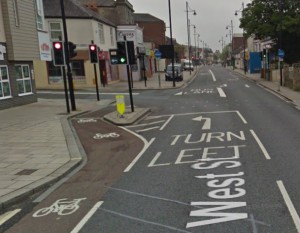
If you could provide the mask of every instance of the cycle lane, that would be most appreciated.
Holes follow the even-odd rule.
[[[72,119],[72,123],[85,152],[87,160],[85,165],[74,175],[33,208],[34,209],[7,231],[12,233],[25,232],[46,232],[71,232],[84,217],[95,205],[99,205],[101,198],[106,192],[109,187],[116,182],[123,173],[124,170],[142,149],[144,144],[141,140],[129,132],[118,127],[103,121],[102,116],[106,113],[102,109],[101,112],[95,112],[83,115],[77,118]]]

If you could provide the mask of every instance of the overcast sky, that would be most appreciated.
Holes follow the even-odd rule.
[[[226,26],[231,24],[231,19],[233,22],[233,27],[234,33],[242,33],[242,29],[239,28],[239,19],[241,12],[238,17],[234,15],[236,10],[241,10],[243,1],[246,6],[251,0],[187,0],[189,1],[181,0],[170,0],[171,3],[173,38],[176,38],[177,42],[181,44],[187,44],[188,41],[187,30],[186,1],[191,10],[196,10],[197,15],[195,17],[192,12],[188,13],[191,24],[196,26],[196,34],[200,34],[200,40],[203,40],[213,51],[217,50],[221,50],[222,47],[219,41],[223,38],[227,45],[229,42],[229,30],[226,29]],[[128,0],[133,6],[135,13],[148,13],[164,21],[167,27],[169,26],[169,15],[168,0]],[[191,30],[191,44],[195,45],[194,36],[194,30],[192,25]],[[170,36],[169,30],[166,31],[166,36]],[[200,42],[200,47],[202,47],[202,42]]]

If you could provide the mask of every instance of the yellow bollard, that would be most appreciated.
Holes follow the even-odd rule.
[[[120,115],[121,118],[123,118],[123,114],[125,113],[125,106],[124,95],[116,95],[116,100],[117,110]]]

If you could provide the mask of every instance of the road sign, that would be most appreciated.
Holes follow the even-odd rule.
[[[285,54],[284,50],[280,49],[279,48],[278,53],[279,58],[284,58]]]
[[[155,57],[158,59],[160,59],[162,55],[162,53],[158,50],[156,50],[155,53]]]

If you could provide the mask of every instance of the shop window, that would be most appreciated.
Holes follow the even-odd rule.
[[[27,94],[31,94],[32,92],[32,85],[31,81],[30,70],[29,65],[16,65],[15,68],[16,74],[16,78],[18,90],[19,95]]]
[[[9,79],[8,70],[7,66],[0,66],[0,99],[2,99],[6,98],[11,97],[11,92]]]

